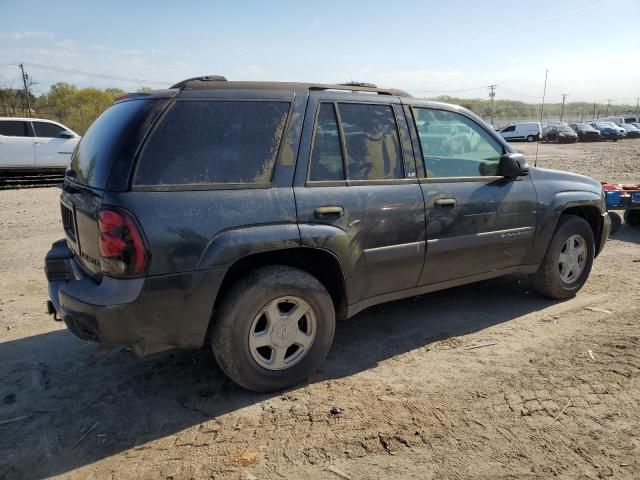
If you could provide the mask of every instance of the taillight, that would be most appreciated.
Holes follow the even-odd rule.
[[[119,210],[103,209],[98,214],[99,238],[99,248],[101,256],[101,264],[103,273],[113,276],[123,277],[141,276],[145,271],[148,260],[148,255],[140,230],[131,216],[125,212]]]

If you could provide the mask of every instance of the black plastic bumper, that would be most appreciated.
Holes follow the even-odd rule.
[[[71,332],[82,339],[113,344],[132,345],[141,355],[173,346],[188,348],[200,348],[205,338],[216,295],[226,269],[205,270],[152,277],[129,279],[117,279],[105,276],[98,282],[87,275],[76,262],[65,241],[61,240],[54,243],[45,260],[45,271],[48,278],[51,307],[65,323]]]

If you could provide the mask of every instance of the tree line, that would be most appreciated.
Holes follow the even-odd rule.
[[[44,94],[37,96],[30,94],[31,117],[46,118],[58,121],[81,135],[83,135],[96,118],[118,98],[127,92],[118,88],[79,88],[75,85],[63,82],[59,82],[51,86],[49,90]],[[26,97],[23,90],[0,85],[0,116],[28,116]],[[136,91],[141,92],[151,91],[150,87],[142,87]]]
[[[31,117],[47,118],[59,121],[79,134],[83,135],[94,120],[118,97],[127,92],[118,88],[80,88],[70,83],[60,82],[51,86],[47,92],[39,96],[30,94]],[[528,103],[511,100],[496,100],[492,103],[489,99],[473,99],[442,96],[435,99],[464,106],[486,120],[490,120],[492,113],[496,123],[500,123],[500,119],[540,118],[541,103]],[[596,104],[584,102],[568,102],[564,107],[564,117],[576,120],[620,114],[636,114],[636,105],[610,105],[607,112],[607,104]],[[0,84],[0,116],[28,116],[26,105],[28,103],[23,90],[12,86]],[[562,109],[562,103],[546,103],[544,107],[544,118],[558,118]],[[141,87],[138,92],[150,91],[150,87]]]

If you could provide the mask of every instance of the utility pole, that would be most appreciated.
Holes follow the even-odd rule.
[[[25,74],[23,65],[22,63],[18,66],[21,70],[24,88],[24,94],[26,99],[26,103],[27,107],[28,117],[31,117],[31,112],[30,95],[29,90],[27,86],[27,80],[28,76],[29,75]]]
[[[563,116],[565,104],[566,97],[569,95],[565,93],[563,93],[562,96],[563,97],[561,110],[560,121],[561,123],[563,120]]]
[[[495,84],[488,86],[489,90],[490,90],[489,95],[491,103],[491,124],[495,129],[494,120],[494,108],[495,88],[498,86]]]
[[[605,117],[608,116],[610,104],[611,103],[611,99],[608,99],[607,106],[606,110]]]

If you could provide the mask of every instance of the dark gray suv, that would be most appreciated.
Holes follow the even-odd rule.
[[[70,330],[82,339],[129,345],[141,356],[173,347],[197,349],[210,341],[219,366],[238,384],[256,391],[272,391],[300,383],[319,366],[331,346],[336,319],[348,318],[371,305],[509,274],[529,274],[538,292],[556,299],[572,296],[581,288],[608,236],[609,226],[601,184],[585,176],[528,167],[526,160],[479,118],[461,107],[417,99],[404,92],[362,84],[331,85],[292,83],[228,82],[222,77],[211,76],[185,80],[170,89],[120,98],[94,122],[75,151],[62,189],[61,209],[65,238],[55,243],[45,259],[50,297],[49,312],[63,319]]]

